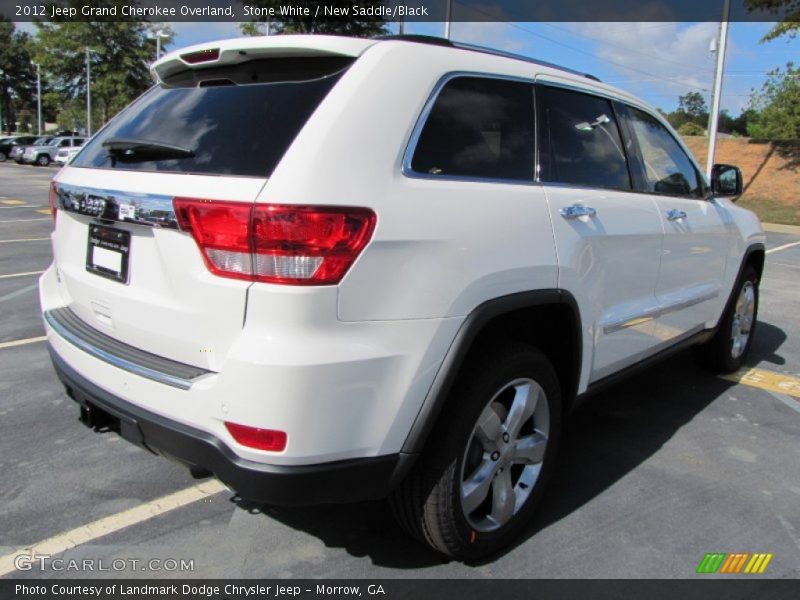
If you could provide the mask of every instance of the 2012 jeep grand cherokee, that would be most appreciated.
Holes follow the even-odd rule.
[[[445,554],[461,558],[483,556],[507,544],[531,515],[552,470],[566,412],[580,399],[626,372],[688,345],[700,345],[699,358],[711,368],[730,372],[741,364],[753,337],[765,238],[756,217],[723,197],[741,193],[741,173],[734,167],[716,165],[710,185],[686,148],[657,112],[630,94],[568,69],[439,40],[281,36],[223,41],[169,54],[152,66],[157,84],[101,130],[57,176],[52,186],[54,264],[41,277],[41,299],[54,366],[89,427],[119,431],[126,439],[219,478],[243,496],[276,505],[345,502],[389,496],[399,520],[410,532]]]

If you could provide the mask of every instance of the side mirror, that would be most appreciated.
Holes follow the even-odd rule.
[[[741,170],[736,166],[721,164],[715,164],[712,169],[711,178],[711,186],[712,192],[715,196],[728,197],[737,197],[741,195],[743,191],[743,178]]]

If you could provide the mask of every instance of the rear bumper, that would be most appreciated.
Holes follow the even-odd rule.
[[[95,425],[106,424],[101,430],[118,432],[123,438],[143,448],[190,466],[209,471],[245,499],[275,505],[292,506],[363,501],[385,497],[400,481],[413,461],[414,455],[397,454],[308,465],[270,465],[245,459],[237,455],[222,441],[214,435],[158,415],[118,398],[82,377],[50,348],[53,365],[69,396],[81,406],[82,411],[93,415]]]

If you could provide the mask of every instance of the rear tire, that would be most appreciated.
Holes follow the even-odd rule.
[[[700,365],[710,371],[722,373],[730,373],[739,369],[746,358],[752,344],[757,322],[759,294],[757,273],[751,265],[746,265],[734,289],[734,294],[721,320],[714,336],[707,342],[695,347],[695,357]]]
[[[449,398],[418,463],[389,500],[396,518],[404,529],[439,552],[460,560],[482,558],[508,546],[524,529],[544,491],[560,441],[562,409],[559,381],[551,364],[543,354],[530,346],[508,343],[466,365]]]

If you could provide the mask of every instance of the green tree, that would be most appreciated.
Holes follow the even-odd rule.
[[[743,111],[738,117],[733,118],[727,110],[720,111],[718,127],[719,132],[742,136],[747,135],[747,125],[748,120],[752,115],[752,111],[748,110]]]
[[[698,92],[689,92],[679,97],[679,104],[678,111],[683,111],[693,120],[707,118],[708,114],[708,108],[702,94]]]
[[[754,113],[747,123],[747,129],[750,136],[762,138],[790,140],[800,139],[800,67],[795,67],[794,62],[788,62],[785,70],[777,69],[770,71],[761,89],[752,93],[749,107]]]
[[[678,109],[666,115],[667,119],[674,128],[678,130],[687,123],[692,123],[697,125],[705,130],[708,120],[708,109],[706,105],[704,97],[698,92],[690,92],[678,97]]]
[[[782,19],[762,38],[762,42],[770,41],[785,35],[794,38],[800,30],[800,0],[746,0],[746,5],[749,11],[766,11],[775,15]]]
[[[31,63],[32,39],[27,33],[16,31],[13,23],[0,19],[0,70],[4,71],[0,78],[0,105],[3,122],[0,126],[0,130],[9,131],[17,129],[16,122],[22,124],[23,116],[30,113],[32,107],[35,103],[35,69]]]
[[[294,1],[292,5],[310,8],[310,17],[297,17],[279,16],[280,9],[287,4],[284,0],[252,0],[247,4],[264,9],[274,8],[276,16],[270,20],[269,26],[272,33],[335,34],[356,37],[372,37],[389,33],[385,20],[378,18],[355,17],[352,13],[354,3],[350,0],[334,0],[325,3],[326,5],[351,11],[347,17],[324,19],[314,18],[316,7],[319,2],[304,0]],[[257,21],[241,24],[241,30],[246,35],[263,35],[266,31],[259,28],[259,24],[267,21],[266,17],[260,17]],[[371,7],[376,8],[385,4],[380,0],[366,0],[357,3],[360,8],[367,9]]]
[[[149,87],[153,83],[148,66],[155,58],[155,41],[152,37],[152,32],[157,29],[167,29],[156,24],[131,21],[106,21],[88,22],[69,21],[65,22],[37,22],[38,33],[36,43],[35,56],[55,93],[47,97],[65,106],[74,104],[74,100],[85,97],[87,48],[90,49],[92,98],[93,110],[92,119],[95,130]],[[97,0],[96,6],[122,5],[122,0]],[[168,28],[165,33],[172,35]]]
[[[678,128],[678,133],[683,136],[705,136],[705,129],[701,126],[691,121],[685,123]]]

